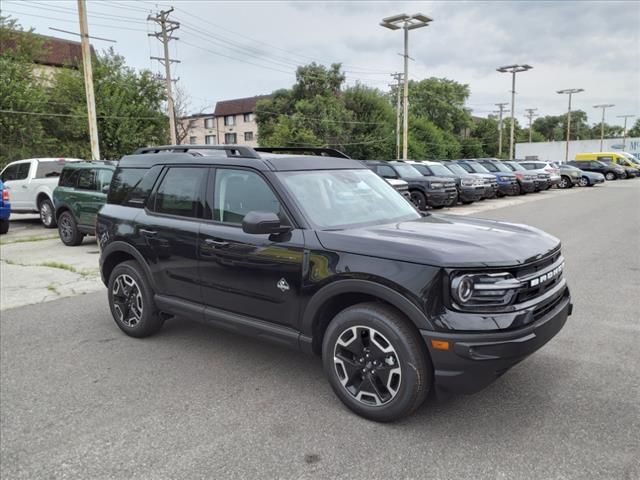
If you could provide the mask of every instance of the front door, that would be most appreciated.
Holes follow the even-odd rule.
[[[295,229],[288,233],[279,235],[255,235],[242,232],[242,218],[251,211],[276,212],[283,222],[291,222],[276,195],[265,178],[255,171],[237,168],[217,168],[211,170],[206,196],[212,219],[203,223],[200,230],[199,253],[203,302],[210,307],[292,327],[297,325],[304,247],[303,230]]]
[[[4,188],[9,191],[11,209],[16,211],[23,210],[30,210],[36,207],[29,192],[29,173],[32,162],[21,162],[8,166],[2,171],[1,178],[4,184]]]
[[[146,207],[136,219],[138,249],[143,253],[151,269],[157,293],[197,303],[201,303],[197,256],[198,234],[203,212],[203,190],[206,184],[208,168],[199,166],[170,166],[163,170],[158,186],[154,189]]]

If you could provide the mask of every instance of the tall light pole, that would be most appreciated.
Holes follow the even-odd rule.
[[[408,47],[408,36],[409,30],[411,30],[427,26],[432,20],[431,18],[419,13],[412,15],[408,15],[404,13],[388,17],[382,19],[380,25],[391,30],[397,30],[402,28],[404,31],[404,80],[403,101],[403,158],[405,161],[408,157],[408,84],[409,80],[408,71],[408,62],[409,58]]]
[[[569,96],[568,106],[567,125],[567,136],[565,152],[565,162],[568,162],[568,157],[570,137],[571,112],[571,107],[572,95],[578,93],[582,92],[585,90],[580,88],[581,89],[565,89],[556,92],[559,94],[568,94]]]
[[[533,117],[538,116],[535,112],[538,108],[531,108],[529,109],[524,109],[527,113],[527,117],[529,121],[529,143],[533,142],[532,141],[532,121]]]
[[[499,107],[499,111],[497,112],[499,115],[499,122],[498,127],[499,131],[498,148],[498,156],[501,160],[502,154],[502,147],[503,125],[503,117],[504,107],[509,104],[506,102],[502,102],[504,103],[500,103],[494,104]]]
[[[634,115],[626,114],[628,115],[618,115],[617,118],[624,118],[623,137],[623,152],[626,147],[626,132],[627,122],[627,118],[631,118],[636,116]]]
[[[526,64],[522,65],[511,65],[500,67],[496,69],[498,72],[505,73],[512,73],[512,87],[511,94],[512,92],[511,107],[510,134],[510,146],[509,159],[514,161],[514,127],[515,119],[514,121],[515,109],[515,89],[516,73],[524,72],[533,68],[532,66]]]
[[[603,150],[604,126],[605,118],[605,110],[608,108],[615,106],[614,104],[602,104],[598,105],[595,105],[592,107],[597,108],[601,108],[602,110],[601,130],[600,149],[601,153]]]

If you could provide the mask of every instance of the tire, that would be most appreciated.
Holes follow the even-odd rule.
[[[330,323],[324,336],[322,352],[324,369],[332,388],[340,400],[351,410],[361,416],[371,420],[382,422],[394,421],[411,414],[423,403],[433,383],[432,365],[423,341],[414,326],[394,308],[380,303],[362,303],[347,308],[336,315]],[[373,387],[372,380],[378,388]]]
[[[413,204],[420,210],[426,210],[427,206],[427,201],[426,197],[422,192],[415,190],[414,190],[410,192],[410,197]]]
[[[519,182],[518,181],[515,196],[523,195],[527,193],[525,192],[524,192]]]
[[[579,184],[581,187],[592,186],[586,176],[582,176]]]
[[[158,311],[153,298],[154,294],[139,264],[132,260],[118,264],[112,271],[108,283],[108,297],[110,309],[115,322],[119,328],[129,336],[140,338],[152,335],[162,327],[163,321]]]
[[[605,177],[606,180],[611,181],[616,180],[616,174],[613,172],[606,172]]]
[[[85,235],[81,233],[78,229],[77,223],[70,211],[64,211],[59,217],[57,222],[58,224],[58,231],[61,241],[68,246],[77,246],[81,244]]]
[[[53,205],[49,198],[45,198],[38,203],[38,208],[40,215],[41,221],[45,228],[56,228],[56,223]]]
[[[460,202],[464,205],[469,205],[474,203],[474,201],[467,200],[463,200]],[[482,200],[481,198],[480,200]]]
[[[0,220],[0,234],[4,234],[8,233],[10,224],[9,220]]]
[[[570,188],[572,185],[571,181],[569,178],[569,177],[563,175],[558,185],[559,188],[564,189]]]
[[[628,177],[627,173],[626,171],[622,173],[620,177],[622,179],[627,179]]]

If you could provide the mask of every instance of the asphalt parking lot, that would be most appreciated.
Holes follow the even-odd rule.
[[[395,424],[376,424],[353,415],[336,399],[324,377],[319,359],[189,322],[170,320],[158,335],[141,341],[123,335],[110,317],[104,291],[2,311],[0,323],[0,478],[339,478],[636,479],[640,477],[640,249],[640,181],[614,182],[601,187],[559,192],[474,213],[484,217],[531,224],[561,238],[575,309],[563,331],[546,346],[477,395],[453,397],[443,402],[428,401],[415,415]]]

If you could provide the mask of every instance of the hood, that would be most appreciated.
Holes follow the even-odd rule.
[[[388,178],[386,179],[385,179],[390,185],[395,186],[407,186],[408,184],[406,181],[398,179]]]
[[[428,176],[426,177],[430,182],[435,183],[450,183],[455,182],[455,176],[451,175],[453,176]]]
[[[495,175],[491,174],[479,173],[470,173],[471,176],[475,176],[475,177],[484,179],[489,180],[495,182],[496,178]]]
[[[428,265],[459,268],[463,267],[516,266],[536,259],[556,249],[560,244],[558,239],[535,228],[523,225],[450,215],[429,215],[418,220],[398,223],[334,231],[317,231],[318,239],[324,247],[330,250],[359,254]]]
[[[586,171],[581,171],[581,175],[589,178],[596,179],[603,178],[604,180],[604,175],[601,174],[601,173]]]
[[[516,179],[516,175],[514,173],[500,172],[495,172],[494,174],[497,178],[504,179],[513,180],[511,179]]]

